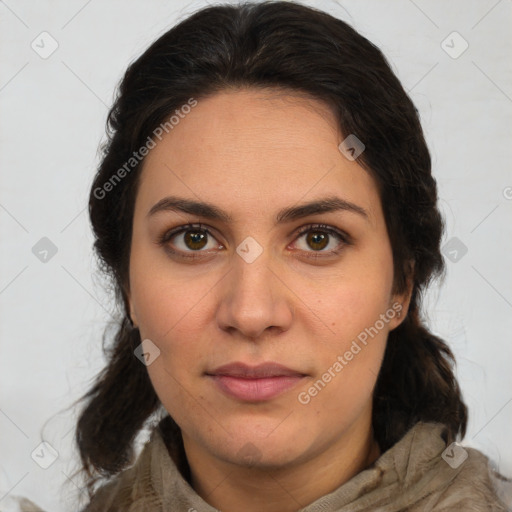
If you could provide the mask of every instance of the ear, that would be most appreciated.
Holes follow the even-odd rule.
[[[394,293],[391,297],[389,306],[390,310],[396,312],[395,316],[389,321],[390,331],[398,327],[405,319],[408,313],[414,285],[414,261],[410,260],[408,264],[406,283],[405,290],[401,293]]]
[[[135,328],[139,327],[138,326],[138,322],[136,313],[132,298],[131,299],[131,294],[129,289],[125,289],[123,293],[125,308],[126,313]]]
[[[138,328],[138,323],[137,316],[134,309],[133,304],[130,300],[129,303],[129,316],[131,320],[134,327],[134,328]]]

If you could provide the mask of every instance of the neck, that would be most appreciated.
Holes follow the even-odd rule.
[[[323,451],[306,460],[281,467],[270,467],[262,465],[251,467],[245,467],[222,460],[209,453],[205,453],[197,444],[184,435],[183,440],[191,474],[192,485],[197,494],[214,507],[225,512],[233,512],[241,510],[249,512],[290,512],[297,511],[321,497],[332,492],[375,461],[380,454],[379,446],[374,439],[371,424],[362,436],[359,423],[353,430]]]

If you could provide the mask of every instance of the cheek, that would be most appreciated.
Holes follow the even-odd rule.
[[[133,261],[131,291],[140,331],[141,339],[150,339],[160,350],[159,356],[147,368],[154,390],[165,408],[180,425],[195,424],[204,412],[198,391],[194,386],[195,379],[201,367],[201,360],[206,356],[200,340],[204,333],[204,323],[209,314],[205,292],[205,288],[194,285],[193,280],[188,282],[165,275],[154,267],[144,266],[138,267],[138,262],[135,257]]]
[[[209,347],[204,345],[205,333],[214,315],[214,305],[211,298],[219,279],[217,275],[210,272],[198,277],[191,272],[179,272],[164,259],[157,258],[148,251],[142,249],[133,252],[130,265],[131,297],[140,331],[141,339],[149,339],[160,349],[160,355],[153,365],[148,366],[148,371],[158,394],[160,389],[168,388],[173,378],[184,384],[202,369]],[[171,389],[166,389],[165,394],[172,393]]]
[[[318,314],[329,328],[329,332],[323,341],[315,347],[315,356],[318,362],[317,389],[329,388],[318,402],[328,410],[336,409],[340,413],[365,402],[372,390],[379,372],[387,340],[390,324],[396,313],[391,307],[390,301],[393,275],[391,252],[383,251],[369,259],[358,259],[350,265],[350,270],[325,283],[324,293],[314,300],[311,294],[309,299],[314,301]]]
[[[132,250],[130,265],[130,283],[131,299],[138,323],[141,328],[141,335],[151,339],[155,337],[155,342],[172,337],[177,330],[182,329],[185,323],[189,330],[199,328],[198,321],[205,315],[205,307],[208,301],[207,293],[215,284],[215,276],[206,274],[199,279],[190,269],[178,270],[167,258],[162,251],[140,244],[137,248]]]
[[[327,421],[334,416],[350,423],[368,406],[380,369],[386,345],[389,328],[388,322],[392,315],[387,315],[388,323],[381,318],[389,311],[387,298],[387,294],[370,289],[366,290],[359,283],[347,287],[325,300],[325,306],[329,310],[324,312],[330,319],[329,325],[332,330],[326,342],[318,344],[314,349],[317,373],[302,391],[301,402],[311,404],[318,418],[323,418]]]
[[[162,361],[167,369],[172,373],[182,368],[193,368],[192,361],[197,365],[200,340],[204,335],[205,323],[210,314],[207,301],[204,297],[204,290],[196,293],[194,289],[189,288],[184,291],[160,282],[153,282],[147,279],[143,286],[133,287],[133,296],[136,307],[141,339],[149,339],[159,348]]]
[[[383,258],[387,261],[378,261],[374,266],[361,261],[360,269],[355,265],[351,265],[350,270],[325,282],[324,291],[315,297],[305,289],[304,294],[310,294],[310,303],[314,304],[319,315],[334,332],[333,337],[341,339],[345,342],[355,337],[366,328],[372,326],[380,316],[390,308],[390,303],[393,275],[391,258]]]

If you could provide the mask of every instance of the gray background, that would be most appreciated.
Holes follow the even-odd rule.
[[[95,373],[102,368],[101,336],[113,306],[95,271],[86,208],[87,195],[98,159],[97,148],[104,135],[104,124],[114,89],[127,65],[160,34],[205,2],[93,0],[52,1],[0,0],[0,104],[1,168],[0,219],[2,249],[0,267],[0,510],[7,510],[10,495],[26,495],[51,512],[70,510],[81,483],[72,473],[78,468],[72,441],[76,413],[71,404],[87,390]],[[383,50],[419,109],[433,159],[447,229],[445,244],[448,271],[443,285],[434,285],[426,300],[427,317],[433,330],[447,340],[457,355],[459,379],[470,411],[469,429],[464,443],[487,452],[502,472],[512,477],[512,343],[512,275],[510,271],[512,192],[511,156],[512,80],[512,0],[396,0],[306,1],[348,21]],[[37,447],[43,438],[58,452],[58,459],[45,470],[30,457],[32,452],[49,462],[49,452]],[[46,236],[58,251],[44,253]],[[56,52],[46,56],[56,42]]]

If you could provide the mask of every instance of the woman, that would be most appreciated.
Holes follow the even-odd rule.
[[[97,254],[114,283],[123,312],[107,366],[87,395],[77,428],[77,441],[91,497],[87,511],[295,511],[506,510],[497,490],[498,477],[480,452],[456,444],[464,436],[468,415],[452,370],[453,356],[446,344],[427,330],[420,316],[421,292],[444,269],[440,246],[442,225],[430,160],[417,112],[379,50],[345,23],[318,11],[288,1],[204,8],[163,35],[127,70],[109,117],[110,137],[91,191],[90,210]],[[138,435],[147,426],[155,425],[139,457],[134,456]]]

